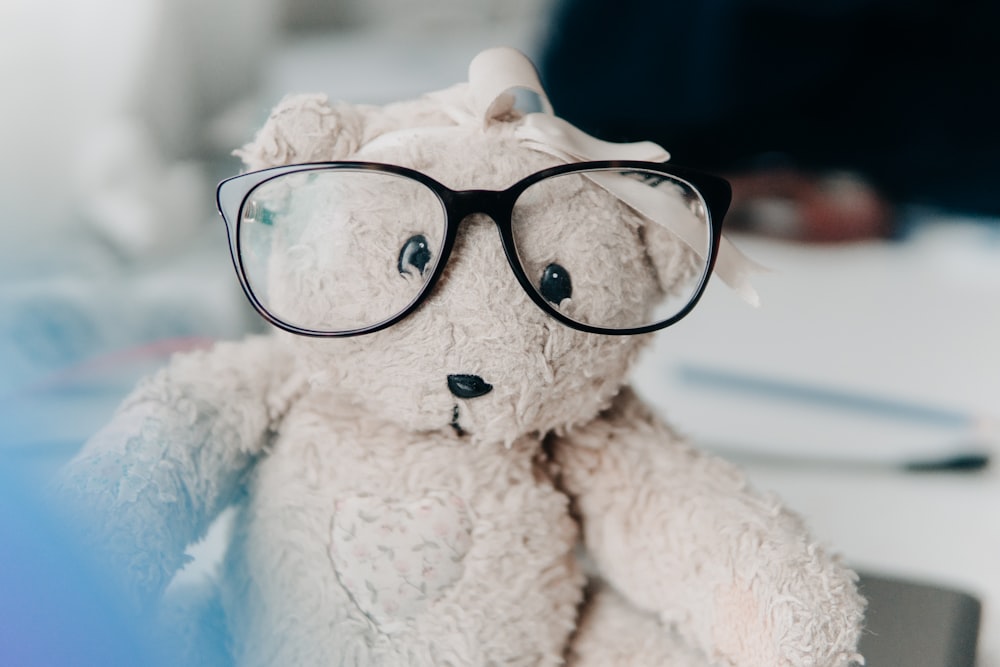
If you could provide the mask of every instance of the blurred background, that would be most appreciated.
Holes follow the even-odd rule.
[[[753,310],[717,284],[685,322],[660,334],[635,375],[638,389],[694,440],[742,461],[759,485],[776,490],[855,566],[969,592],[985,602],[979,665],[1000,665],[1000,519],[1000,483],[988,460],[997,453],[1000,382],[1000,127],[996,122],[1000,54],[992,38],[1000,24],[998,3],[978,1],[847,0],[807,3],[778,0],[716,0],[701,3],[574,0],[68,0],[52,3],[6,0],[0,5],[0,72],[5,102],[0,113],[0,396],[0,459],[21,478],[43,480],[105,420],[135,381],[178,350],[263,329],[239,289],[213,199],[215,182],[241,170],[231,151],[249,139],[286,92],[326,92],[335,100],[382,104],[463,82],[470,58],[489,45],[517,46],[535,59],[558,114],[610,141],[654,139],[673,153],[674,162],[726,174],[734,183],[735,205],[726,225],[738,246],[774,271],[756,280],[764,306]]]

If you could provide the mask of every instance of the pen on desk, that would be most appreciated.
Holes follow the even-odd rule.
[[[714,453],[737,463],[755,465],[832,470],[873,471],[892,471],[922,473],[971,473],[985,470],[990,465],[990,456],[984,449],[972,444],[966,448],[950,448],[943,455],[906,459],[846,458],[802,456],[786,453],[773,453],[749,450],[744,447],[737,447],[706,443],[701,443],[705,448]]]
[[[955,409],[840,389],[690,364],[682,364],[677,367],[678,377],[684,384],[737,393],[741,393],[868,414],[882,417],[923,423],[943,427],[969,428],[978,433],[993,433],[999,430],[996,419]]]
[[[997,420],[959,410],[845,390],[683,363],[677,370],[681,381],[687,385],[765,397],[797,403],[815,405],[935,426],[964,429],[975,437],[988,437],[1000,432]],[[991,462],[988,449],[976,444],[942,447],[941,454],[910,459],[894,460],[851,458],[825,458],[749,451],[744,447],[730,447],[721,444],[707,448],[727,457],[744,463],[832,469],[896,470],[912,472],[974,472],[987,468]]]

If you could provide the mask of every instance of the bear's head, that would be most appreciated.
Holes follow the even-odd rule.
[[[411,431],[437,431],[475,443],[510,443],[523,435],[563,430],[592,419],[618,392],[647,335],[613,335],[580,329],[639,328],[664,319],[657,309],[664,301],[684,304],[707,277],[711,240],[704,199],[686,181],[628,166],[586,173],[561,173],[559,166],[578,163],[581,158],[666,160],[666,154],[655,144],[605,145],[551,115],[531,65],[516,51],[500,49],[482,53],[470,67],[470,82],[413,101],[382,107],[330,105],[323,96],[294,96],[283,101],[241,156],[252,170],[291,164],[309,167],[264,172],[242,203],[239,253],[252,297],[283,325],[303,330],[286,336],[315,388]],[[545,109],[541,114],[517,111],[511,88],[534,90]],[[342,332],[367,328],[375,330],[345,338],[299,335],[320,330]],[[406,310],[408,315],[384,327],[386,321]]]

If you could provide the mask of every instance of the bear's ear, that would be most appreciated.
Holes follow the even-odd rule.
[[[234,152],[251,171],[280,165],[343,160],[349,158],[364,145],[382,135],[404,128],[418,127],[451,126],[456,124],[455,109],[461,109],[467,95],[466,87],[461,85],[413,100],[378,106],[341,103],[331,104],[324,94],[298,94],[285,97],[273,110],[265,124],[257,133],[254,140]]]
[[[251,171],[280,165],[345,159],[355,152],[362,143],[364,130],[364,112],[359,108],[346,104],[331,104],[326,96],[321,94],[299,94],[285,97],[273,110],[265,124],[257,133],[253,141],[234,152]]]

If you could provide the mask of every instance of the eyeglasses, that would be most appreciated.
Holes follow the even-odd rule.
[[[534,173],[504,190],[452,190],[419,171],[394,165],[363,162],[333,162],[284,166],[247,173],[220,182],[217,191],[218,206],[227,226],[231,255],[241,284],[252,305],[268,322],[298,335],[340,338],[374,332],[391,326],[416,311],[445,271],[461,225],[473,214],[484,214],[495,222],[509,267],[531,301],[553,319],[580,331],[614,335],[647,333],[672,325],[691,311],[704,291],[718,254],[722,219],[731,200],[729,183],[720,178],[672,165],[633,161],[595,161],[560,165]]]

